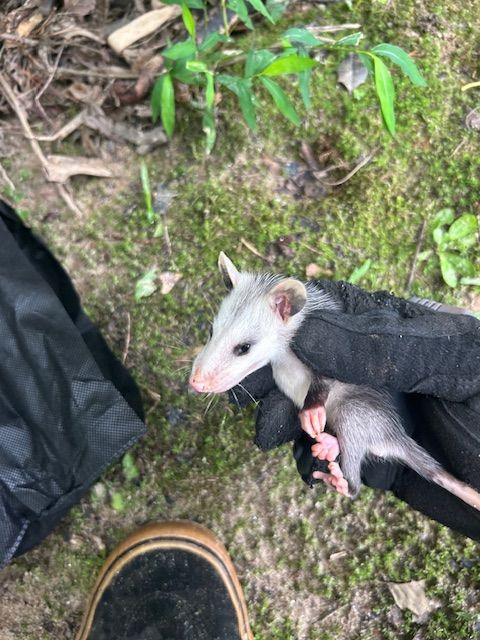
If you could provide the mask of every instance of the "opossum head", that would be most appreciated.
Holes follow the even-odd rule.
[[[303,283],[295,279],[266,274],[239,272],[227,256],[221,251],[218,262],[219,268],[229,292],[223,301],[214,320],[210,339],[194,361],[189,383],[196,391],[220,393],[229,390],[250,374],[264,366],[286,349],[302,320],[302,314],[307,298],[307,290]]]

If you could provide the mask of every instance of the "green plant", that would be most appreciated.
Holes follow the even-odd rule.
[[[216,134],[215,116],[216,96],[220,85],[237,95],[243,117],[252,130],[256,129],[256,112],[260,104],[255,93],[261,89],[270,95],[278,111],[295,125],[300,125],[301,120],[286,92],[274,78],[285,76],[295,76],[305,109],[310,109],[310,84],[314,73],[322,65],[313,57],[320,49],[334,54],[357,53],[373,80],[385,126],[391,135],[395,136],[395,94],[392,76],[384,60],[398,66],[414,85],[422,86],[426,84],[413,61],[403,49],[385,42],[370,49],[358,48],[363,36],[361,32],[351,34],[336,41],[318,37],[306,28],[291,28],[284,33],[280,42],[274,42],[270,47],[251,51],[233,50],[227,48],[233,41],[229,34],[227,10],[234,12],[249,29],[254,29],[246,2],[242,0],[221,0],[224,22],[223,29],[210,33],[201,42],[198,37],[195,19],[191,9],[205,9],[202,0],[189,0],[185,2],[167,2],[171,4],[180,4],[187,38],[168,47],[162,51],[165,62],[165,70],[155,83],[151,95],[152,115],[155,122],[160,118],[167,135],[171,138],[175,125],[175,96],[174,83],[178,82],[196,87],[198,98],[191,103],[203,112],[203,126],[206,136],[206,148],[209,153],[215,144]],[[248,4],[270,22],[275,23],[286,6],[286,2],[264,2],[260,0],[249,0]],[[225,73],[234,64],[243,65],[243,75]]]
[[[445,208],[437,213],[432,222],[431,229],[432,236],[435,246],[435,250],[427,250],[419,254],[419,261],[427,261],[431,264],[438,260],[444,282],[451,287],[456,287],[458,283],[466,285],[475,285],[480,286],[480,278],[476,271],[475,265],[470,258],[474,247],[478,247],[478,222],[475,215],[467,213],[456,218],[453,209]]]

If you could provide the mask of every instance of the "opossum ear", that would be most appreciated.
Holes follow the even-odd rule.
[[[239,272],[231,261],[223,251],[219,253],[218,262],[219,269],[226,287],[230,290],[235,287],[238,281],[239,276]]]
[[[279,314],[284,322],[303,309],[307,298],[307,293],[305,285],[301,282],[294,279],[290,278],[282,281],[271,290],[269,294],[271,305]]]

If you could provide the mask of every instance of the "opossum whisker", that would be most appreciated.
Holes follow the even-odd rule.
[[[234,388],[233,388],[230,390],[234,398],[239,409],[241,409],[241,407],[237,396],[234,390]]]
[[[235,386],[239,386],[250,398],[255,404],[258,404],[259,401],[255,399],[251,393],[240,383],[239,383]],[[232,391],[233,393],[233,388]]]
[[[206,415],[212,406],[215,401],[217,400],[218,403],[218,396],[214,395],[216,394],[210,393],[212,394],[208,394],[207,399],[209,395],[210,397],[208,404],[204,412],[204,416]]]

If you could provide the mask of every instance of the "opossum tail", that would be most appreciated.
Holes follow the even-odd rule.
[[[424,478],[440,486],[457,497],[464,502],[474,508],[480,511],[480,493],[472,487],[456,478],[445,470],[430,454],[421,447],[412,439],[407,436],[401,442],[395,443],[394,452],[390,448],[389,456],[394,458],[400,462],[411,468]]]

